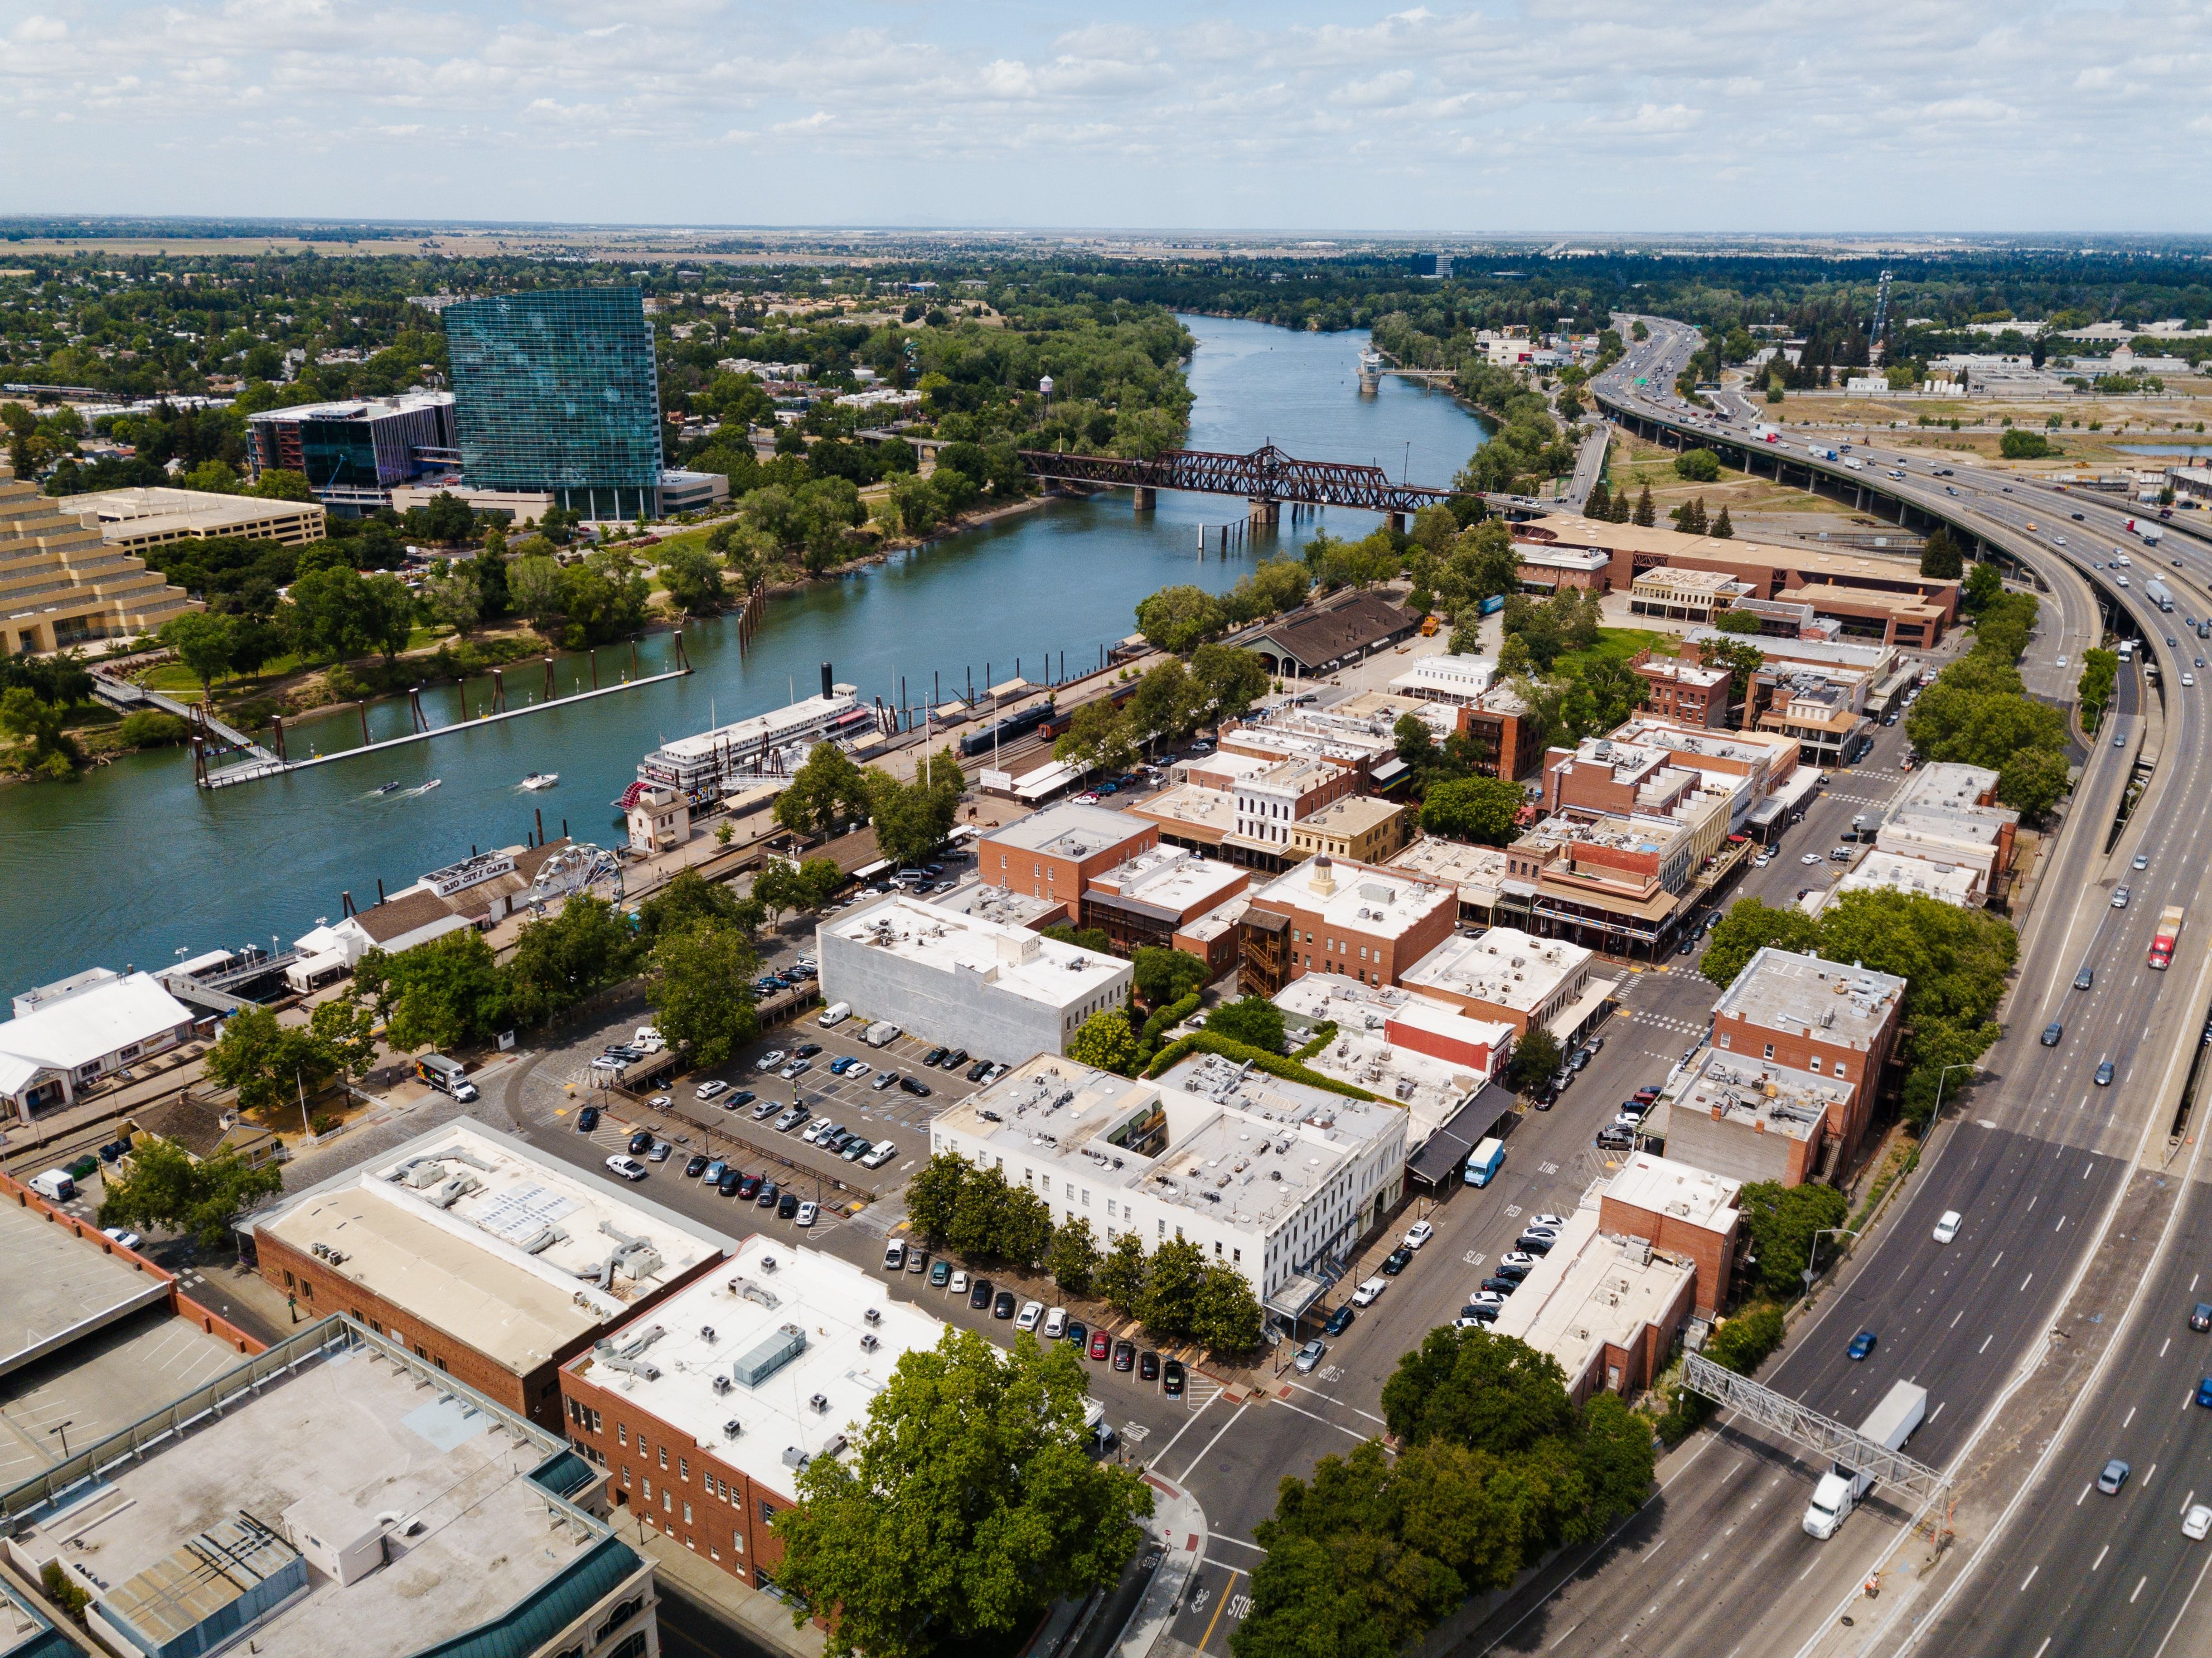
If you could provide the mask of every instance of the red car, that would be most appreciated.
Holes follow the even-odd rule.
[[[1109,1357],[1111,1351],[1111,1339],[1109,1333],[1103,1330],[1096,1330],[1091,1334],[1089,1345],[1088,1356],[1092,1361],[1104,1361]]]

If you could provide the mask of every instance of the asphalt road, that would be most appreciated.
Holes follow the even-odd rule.
[[[2172,975],[2143,968],[2150,925],[2162,903],[2182,901],[2203,917],[2202,816],[2176,805],[2203,799],[2207,744],[2193,696],[2167,703],[2158,771],[2142,805],[2108,857],[2105,833],[2135,759],[2144,718],[2124,714],[2124,747],[2094,746],[2027,932],[2005,1038],[1985,1056],[1986,1075],[1935,1141],[1905,1199],[1760,1380],[1835,1416],[1854,1421],[1899,1376],[1929,1388],[1929,1416],[1909,1449],[1940,1466],[1960,1455],[2023,1359],[2039,1349],[2146,1140],[2162,1151],[2165,1122],[2155,1121],[2169,1064],[2191,1056],[2203,1010],[2180,995],[2197,950]],[[1559,1564],[1510,1601],[1462,1649],[1711,1653],[1795,1651],[1820,1636],[1860,1581],[1893,1550],[1904,1515],[1880,1499],[1826,1545],[1808,1537],[1797,1523],[1816,1471],[1779,1443],[1727,1423],[1663,1467],[1664,1491],[1607,1547]],[[2048,530],[2049,505],[2008,493],[1997,476],[1936,480],[1925,456],[1906,466],[1909,491],[2024,553],[2051,583],[2055,598],[2031,656],[2051,663],[2092,641],[2087,592],[2062,568],[2067,554],[2026,531],[2030,519]],[[1652,343],[1623,365],[1627,380],[1641,373],[1668,406],[1637,410],[1688,426],[1670,393],[1674,370],[1693,346],[1684,330],[1654,323]],[[1936,1216],[1952,1208],[1966,1216],[1958,1242],[1941,1247],[1930,1236]],[[1852,1364],[1842,1348],[1860,1328],[1879,1337],[1872,1358]],[[2067,1035],[2055,1051],[2039,1045],[2042,1025],[2063,1011]],[[2119,1073],[2110,1088],[2090,1080],[2099,1060],[2111,1057]],[[2082,961],[2100,969],[2091,991],[2069,989]],[[2124,878],[2132,890],[2128,908],[2112,908],[2112,890]],[[1988,1650],[2033,1651],[2008,1637]],[[2172,686],[2177,666],[2155,631]],[[2138,851],[2149,860],[2142,872],[2126,867]]]

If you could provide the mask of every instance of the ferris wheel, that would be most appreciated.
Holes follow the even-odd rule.
[[[592,844],[578,842],[557,850],[539,866],[526,899],[534,914],[543,915],[546,906],[588,891],[602,881],[609,884],[608,897],[618,903],[623,896],[623,876],[618,862],[610,851]]]

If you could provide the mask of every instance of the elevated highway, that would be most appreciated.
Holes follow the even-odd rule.
[[[2122,708],[2089,750],[2024,926],[2019,966],[1978,1084],[1939,1123],[1904,1194],[1759,1379],[1834,1418],[1856,1423],[1899,1378],[1929,1388],[1929,1416],[1909,1449],[1961,1482],[1955,1546],[1937,1551],[1910,1528],[1917,1515],[1879,1495],[1824,1544],[1798,1522],[1819,1468],[1729,1418],[1662,1464],[1662,1494],[1603,1546],[1559,1561],[1516,1593],[1454,1651],[1699,1655],[1894,1651],[1921,1630],[1929,1653],[2098,1652],[2153,1654],[2191,1594],[2174,1507],[2189,1486],[2212,1498],[2212,1411],[2181,1473],[2174,1430],[2185,1366],[2212,1362],[2202,1347],[2170,1351],[2188,1251],[2160,1242],[2212,1230],[2191,1145],[2169,1139],[2212,993],[2212,732],[2197,691],[2179,687],[2197,647],[2141,595],[2049,535],[2048,507],[1988,468],[1956,467],[1948,479],[1884,450],[1875,477],[1803,455],[1784,465],[1827,489],[1860,489],[1907,524],[1947,524],[1966,544],[2001,556],[2049,596],[2025,671],[2043,695],[2069,697],[2081,651],[2110,624],[2142,636],[2158,681],[2124,677]],[[2132,1402],[2143,1442],[2136,1469],[2162,1462],[2150,1492],[2068,1512],[2090,1528],[2135,1515],[2144,1562],[2108,1597],[2075,1613],[2021,1580],[2039,1552],[2052,1559],[2035,1577],[2081,1594],[2096,1546],[2063,1524],[2090,1455],[2098,1461]],[[1594,386],[1601,408],[1630,430],[1716,448],[1741,465],[1753,440],[1680,405],[1671,388],[1696,339],[1681,325],[1647,318],[1650,336]],[[2161,570],[2199,617],[2212,613],[2212,554],[2167,547]],[[2145,967],[2152,923],[2166,903],[2183,903],[2195,920],[2170,972]],[[2152,713],[2162,722],[2157,767],[2118,839],[2111,830]],[[1948,1209],[1966,1218],[1956,1243],[1936,1245],[1931,1230]],[[2049,1493],[2040,1520],[2006,1509],[2027,1488]],[[1844,1346],[1862,1328],[1880,1338],[1870,1359],[1849,1362]],[[2037,1040],[2054,1019],[2064,1027],[2056,1048]],[[2156,1304],[2164,1327],[2130,1313]]]

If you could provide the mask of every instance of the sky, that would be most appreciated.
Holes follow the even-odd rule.
[[[1005,0],[583,0],[506,5],[484,0],[0,0],[0,211],[724,225],[1181,228],[1453,234],[1622,231],[2208,232],[2212,224],[2212,7],[2199,0],[1577,0],[1388,9],[1357,0],[1046,5]]]

